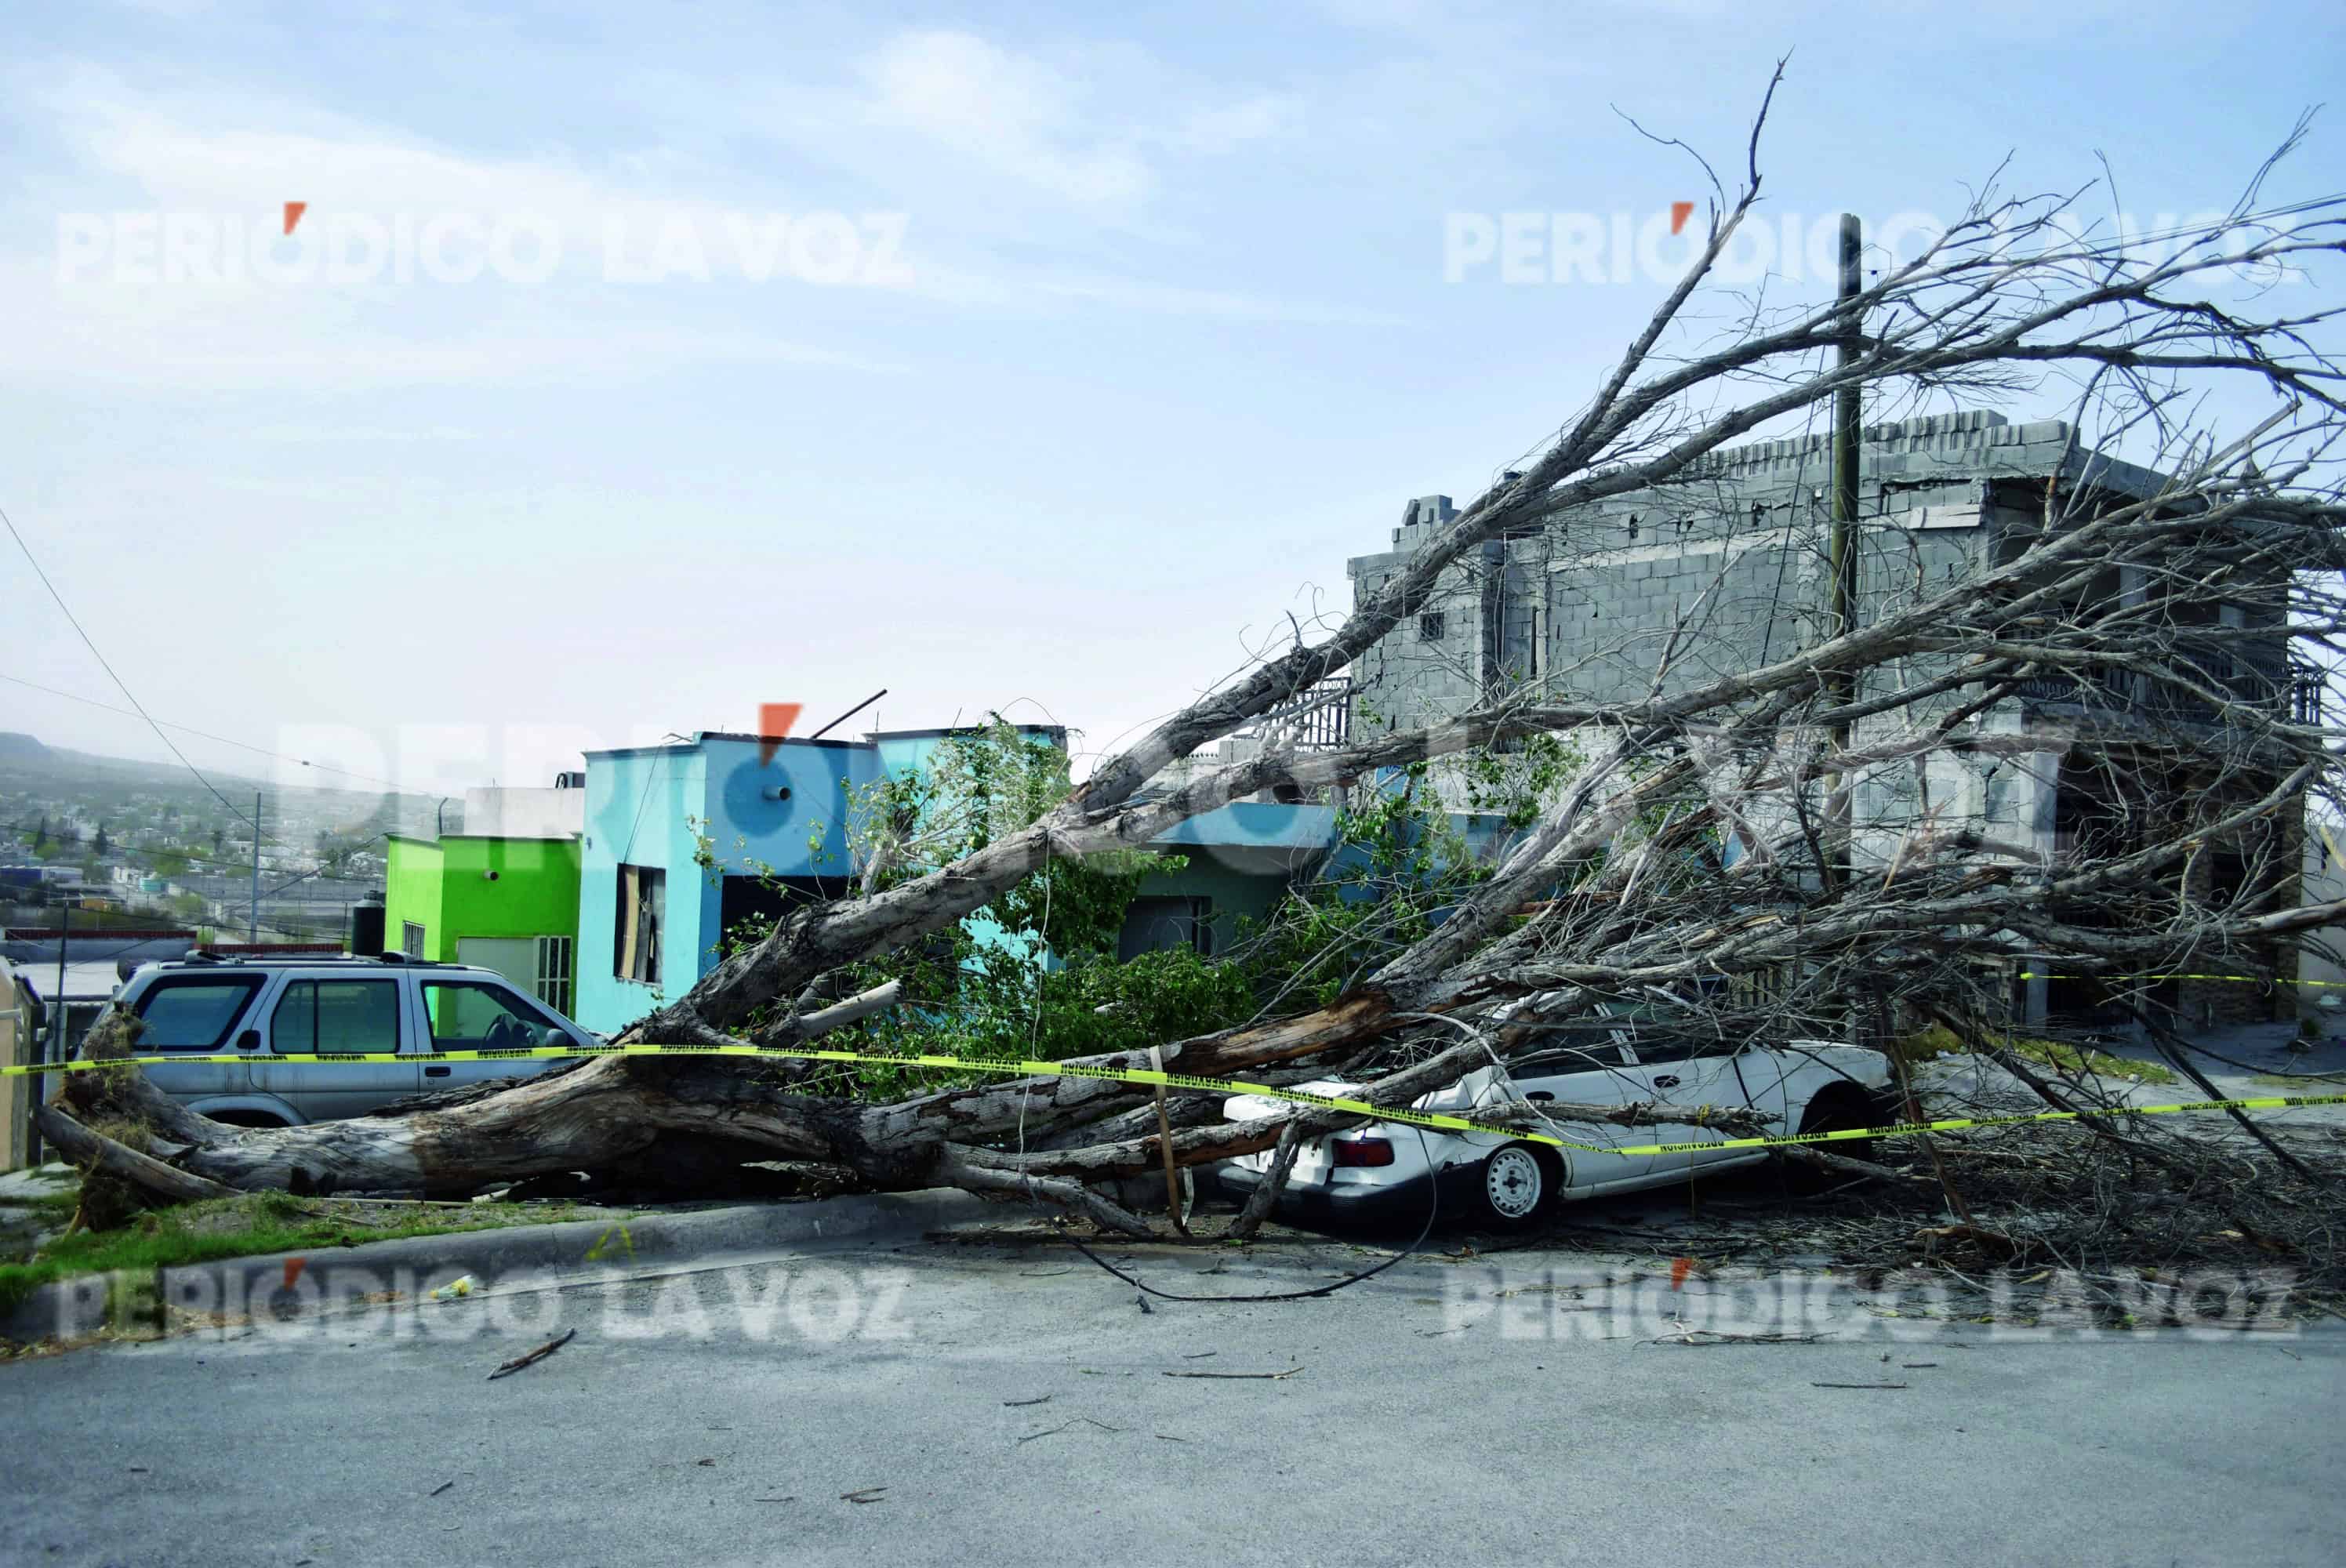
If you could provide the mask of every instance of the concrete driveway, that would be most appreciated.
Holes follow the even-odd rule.
[[[1921,1305],[1818,1274],[1669,1280],[1586,1252],[1420,1257],[1329,1299],[1245,1304],[1150,1303],[1062,1246],[932,1243],[891,1250],[802,1252],[627,1282],[489,1290],[471,1300],[114,1346],[0,1367],[10,1478],[0,1561],[47,1564],[857,1563],[1517,1562],[2335,1563],[2346,1551],[2346,1512],[2332,1474],[2346,1409],[2346,1337],[2322,1330],[2017,1334],[1931,1320]],[[1108,1254],[1163,1289],[1193,1295],[1311,1288],[1375,1259],[1373,1250],[1303,1239],[1224,1257],[1161,1248]],[[536,1366],[493,1382],[499,1363],[573,1328],[578,1337]],[[1785,1344],[1719,1337],[1773,1332],[1820,1336]]]

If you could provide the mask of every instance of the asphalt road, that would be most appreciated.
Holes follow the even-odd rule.
[[[1637,1278],[1586,1256],[1422,1257],[1329,1299],[1260,1304],[1151,1304],[1063,1247],[951,1245],[800,1255],[660,1279],[511,1294],[86,1350],[0,1366],[8,1484],[0,1562],[50,1564],[850,1563],[1605,1562],[1760,1563],[2334,1563],[2346,1558],[2346,1506],[2335,1481],[2346,1403],[2346,1337],[2333,1331],[2004,1334],[1915,1317],[1922,1306],[1808,1274],[1767,1280]],[[1373,1256],[1328,1242],[1225,1257],[1153,1251],[1136,1266],[1168,1290],[1236,1292],[1315,1286]],[[1678,1342],[1700,1327],[1825,1335],[1810,1343]],[[489,1370],[566,1328],[578,1337],[536,1366],[492,1382]]]

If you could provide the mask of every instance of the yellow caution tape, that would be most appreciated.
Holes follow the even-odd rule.
[[[2346,1095],[2309,1096],[2272,1096],[2096,1109],[2035,1113],[1996,1117],[1947,1119],[1771,1137],[1688,1142],[1617,1149],[1610,1152],[1627,1155],[1656,1155],[1808,1145],[1835,1141],[1914,1136],[1934,1132],[2105,1117],[2346,1105]]]
[[[1628,1145],[1589,1145],[1525,1129],[1261,1084],[1141,1069],[1107,1068],[1077,1063],[730,1045],[632,1044],[587,1048],[538,1047],[496,1050],[455,1050],[423,1054],[357,1053],[260,1056],[220,1054],[127,1057],[0,1066],[0,1077],[89,1071],[118,1066],[262,1064],[278,1066],[546,1060],[610,1056],[706,1056],[781,1058],[868,1065],[895,1065],[1012,1074],[1066,1076],[1219,1094],[1253,1095],[1437,1131],[1480,1134],[1582,1152],[1619,1156],[1650,1156],[1761,1148],[1920,1135],[1930,1133],[2098,1117],[2346,1105],[2346,1095],[2261,1097],[1944,1120],[1793,1135]],[[1703,1125],[1710,1107],[1691,1108],[1678,1125]]]
[[[2195,973],[2100,974],[2047,973],[2024,971],[2018,972],[2017,978],[2026,980],[2167,981],[2218,982],[2277,985],[2346,988],[2346,982],[2326,982],[2287,978]]]

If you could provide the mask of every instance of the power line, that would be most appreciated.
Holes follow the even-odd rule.
[[[228,809],[241,818],[236,807],[189,760],[160,726],[147,711],[95,644],[48,577],[5,509],[0,507],[0,523],[5,523],[28,564],[75,631],[127,699],[191,775]],[[263,833],[257,810],[252,820],[257,838]]]

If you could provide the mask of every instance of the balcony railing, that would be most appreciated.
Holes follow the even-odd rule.
[[[2221,721],[2218,708],[2197,694],[2131,671],[2098,670],[2086,673],[2054,673],[2032,677],[2019,682],[2017,695],[2032,705],[2075,707],[2157,722],[2212,725]],[[2325,707],[2325,680],[2318,671],[2282,657],[2250,657],[2236,653],[2228,657],[2229,670],[2209,669],[2208,685],[2229,690],[2240,705],[2297,724],[2320,724]]]
[[[1261,715],[1239,734],[1252,738],[1292,727],[1296,743],[1301,749],[1333,749],[1348,745],[1356,684],[1350,676],[1337,676],[1318,682],[1293,699]]]

